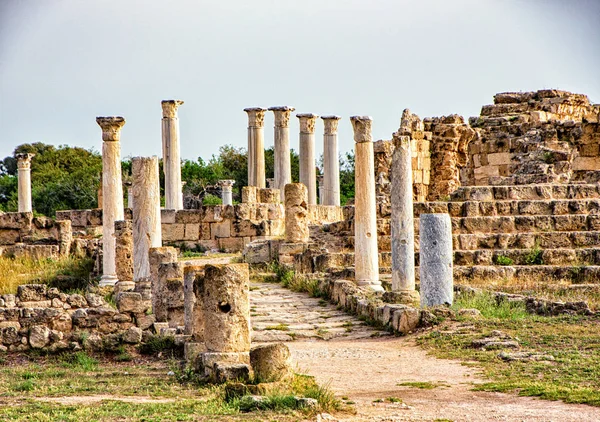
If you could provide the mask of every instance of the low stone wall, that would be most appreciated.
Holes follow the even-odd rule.
[[[0,351],[23,351],[31,349],[42,349],[52,352],[64,350],[78,350],[82,348],[93,350],[109,349],[123,343],[135,344],[140,342],[144,331],[154,328],[154,315],[150,314],[151,302],[143,299],[139,293],[125,292],[117,295],[117,309],[108,304],[102,296],[90,293],[85,295],[61,293],[57,288],[47,288],[45,284],[19,285],[17,295],[8,294],[0,296]]]
[[[67,220],[56,220],[45,217],[34,217],[31,212],[11,212],[9,213],[0,213],[0,255],[16,257],[27,256],[35,259],[48,258],[55,258],[68,255],[70,252],[72,239],[71,222]]]

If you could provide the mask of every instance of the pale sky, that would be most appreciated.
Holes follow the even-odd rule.
[[[340,124],[340,152],[354,148],[349,115],[372,115],[374,139],[389,139],[398,126],[404,107],[423,117],[453,114],[478,115],[482,104],[491,104],[494,93],[555,88],[587,94],[593,102],[600,102],[600,0],[301,0],[0,0],[0,158],[10,154],[16,145],[38,141],[101,149],[101,132],[95,121],[96,116],[122,115],[127,122],[122,131],[122,155],[161,155],[161,99],[182,99],[186,103],[179,108],[182,158],[210,157],[223,144],[247,146],[247,123],[244,107],[284,105],[296,106],[296,113],[337,114],[344,117]],[[273,145],[273,114],[268,112],[265,124],[265,146]],[[291,121],[291,146],[298,150],[298,118]],[[323,125],[320,119],[316,127],[317,153],[321,155]]]

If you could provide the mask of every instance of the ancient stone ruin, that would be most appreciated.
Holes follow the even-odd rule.
[[[275,263],[312,279],[334,304],[406,334],[432,321],[428,307],[453,303],[453,283],[462,279],[492,280],[518,278],[566,280],[574,284],[597,280],[600,274],[600,105],[592,105],[585,95],[555,90],[496,94],[493,105],[483,106],[480,116],[467,119],[454,115],[422,119],[405,109],[397,128],[390,128],[390,139],[373,142],[371,128],[377,121],[368,116],[323,116],[324,169],[318,198],[315,165],[315,113],[299,113],[300,183],[291,183],[289,120],[294,107],[282,106],[268,108],[274,115],[275,175],[267,188],[264,155],[264,107],[245,108],[248,116],[248,186],[243,186],[241,203],[234,203],[232,193],[233,180],[220,180],[223,205],[203,205],[196,209],[183,209],[177,109],[183,100],[162,101],[163,160],[165,175],[165,207],[161,209],[157,157],[134,157],[128,207],[124,208],[121,170],[120,131],[126,120],[121,117],[97,117],[102,133],[102,193],[99,209],[58,211],[55,219],[33,216],[29,171],[32,155],[18,156],[19,213],[0,213],[0,256],[44,258],[73,255],[93,257],[100,286],[114,293],[116,308],[109,306],[99,291],[72,295],[41,285],[21,285],[16,295],[6,294],[0,298],[0,350],[17,351],[31,349],[65,350],[98,349],[107,344],[138,343],[153,335],[172,336],[185,350],[186,360],[198,373],[215,382],[237,379],[248,380],[253,374],[264,380],[280,379],[289,373],[289,353],[283,345],[252,347],[248,298],[249,267]],[[337,126],[350,123],[354,131],[356,196],[353,205],[340,206]],[[179,260],[177,248],[197,249],[242,253],[244,263],[212,264]]]

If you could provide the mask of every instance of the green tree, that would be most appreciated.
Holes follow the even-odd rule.
[[[342,206],[347,204],[349,200],[355,198],[355,160],[354,151],[352,150],[340,156],[340,202]]]

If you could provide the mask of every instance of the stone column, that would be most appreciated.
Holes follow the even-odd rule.
[[[115,251],[116,273],[118,280],[115,286],[115,293],[134,290],[135,286],[133,274],[133,233],[131,220],[119,220],[115,222]]]
[[[390,198],[391,204],[392,282],[392,290],[396,295],[394,302],[399,303],[419,303],[418,294],[415,289],[414,225],[413,196],[412,169],[412,160],[410,136],[401,136],[399,132],[393,134],[394,149],[391,172],[392,177]]]
[[[300,162],[299,175],[299,181],[307,186],[308,193],[308,204],[312,205],[317,203],[316,181],[315,154],[315,122],[318,117],[316,114],[308,113],[303,114],[296,114],[300,121],[299,158]]]
[[[322,174],[317,176],[318,192],[318,202],[320,205],[324,205],[324,177]]]
[[[289,121],[291,113],[296,108],[285,106],[278,106],[276,107],[270,107],[268,111],[273,111],[275,119],[274,130],[274,175],[275,183],[272,187],[280,190],[281,200],[284,203],[285,185],[292,183],[291,174],[290,140],[289,139]]]
[[[133,209],[133,196],[132,183],[130,182],[125,182],[124,184],[127,191],[127,208]]]
[[[124,117],[97,117],[96,121],[102,130],[103,145],[102,150],[102,199],[103,219],[103,275],[98,285],[102,286],[115,285],[117,281],[116,271],[114,225],[115,221],[124,219],[123,191],[121,167],[120,139],[121,129],[125,122]]]
[[[161,103],[163,112],[162,125],[163,165],[163,169],[165,176],[165,209],[183,209],[181,175],[180,147],[179,136],[179,123],[177,113],[177,108],[185,102],[179,100],[163,100]]]
[[[419,230],[420,240],[420,286],[421,306],[426,307],[453,303],[453,257],[451,220],[449,214],[421,214]]]
[[[31,183],[31,159],[36,155],[31,153],[21,153],[16,155],[18,171],[18,212],[32,212]]]
[[[290,243],[306,243],[309,239],[308,212],[307,199],[308,201],[307,189],[305,185],[301,183],[293,183],[285,186],[285,242]]]
[[[323,205],[331,205],[340,206],[340,188],[339,171],[338,142],[337,135],[338,123],[341,118],[340,116],[331,115],[322,117],[324,124],[324,146],[323,165],[324,185],[323,190],[324,192]]]
[[[248,113],[248,185],[260,188],[265,188],[265,171],[264,148],[264,117],[266,109],[259,107],[247,108],[243,110]]]
[[[374,155],[371,131],[372,118],[368,116],[352,116],[350,119],[354,130],[355,150],[355,257],[355,277],[358,285],[368,287],[376,291],[383,291],[379,277],[376,211],[374,166]]]
[[[133,280],[145,282],[150,280],[150,271],[149,252],[150,248],[157,248],[162,246],[161,227],[160,194],[158,163],[158,157],[133,157],[132,162],[132,174],[133,180],[132,184],[133,196],[133,243],[134,247],[133,260],[134,264],[133,273]]]
[[[221,188],[221,191],[222,205],[233,205],[232,196],[232,187],[235,182],[235,180],[219,180],[218,183]]]

